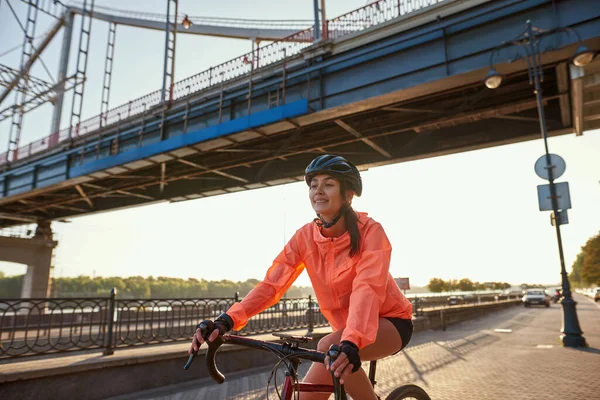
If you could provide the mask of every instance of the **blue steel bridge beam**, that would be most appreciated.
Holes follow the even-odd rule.
[[[372,140],[396,133],[414,132],[421,130],[427,133],[418,135],[406,144],[406,148],[398,149],[394,157],[410,155],[412,149],[418,148],[431,139],[432,134],[435,130],[479,119],[484,117],[501,116],[512,111],[535,108],[535,101],[529,101],[523,103],[508,105],[500,110],[496,108],[459,115],[451,118],[445,116],[436,120],[408,126],[368,137]],[[337,147],[354,143],[362,142],[359,138],[353,137],[346,140],[333,142],[324,141],[320,143],[315,143],[308,146],[294,148],[282,153],[276,147],[270,150],[270,154],[265,154],[258,159],[228,166],[223,169],[227,170],[245,165],[252,165],[267,162],[273,162],[281,156],[288,158],[303,154],[319,153],[321,149],[326,149],[333,145]],[[100,192],[88,195],[92,198],[100,197],[108,193],[113,193],[119,190],[128,191],[141,189],[146,190],[159,184],[159,177],[150,177],[146,183],[134,183],[116,189],[104,188],[96,185],[96,189],[108,189],[104,194]],[[190,172],[182,175],[169,177],[167,182],[172,183],[178,180],[194,178],[211,173],[224,172],[220,167],[194,172]],[[59,204],[70,204],[82,200],[78,199],[63,200]],[[32,211],[41,210],[44,206],[38,205],[26,211]],[[89,186],[85,182],[83,186]],[[227,172],[228,175],[233,175]]]

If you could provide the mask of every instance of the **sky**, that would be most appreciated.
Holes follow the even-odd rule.
[[[550,213],[538,211],[536,186],[547,183],[535,175],[534,163],[544,152],[543,141],[528,142],[374,168],[363,172],[364,194],[353,202],[355,209],[366,212],[382,224],[393,246],[390,270],[393,277],[409,277],[413,285],[425,285],[433,276],[447,279],[467,277],[479,281],[535,282],[553,284],[560,281],[560,267],[555,230],[550,224]],[[56,251],[54,277],[85,275],[94,276],[160,276],[204,278],[208,280],[262,278],[274,258],[297,229],[314,218],[306,185],[303,182],[177,203],[164,203],[70,219],[70,223],[53,223],[59,245]],[[549,139],[550,152],[558,154],[566,160],[566,172],[558,181],[569,182],[572,206],[569,212],[569,224],[561,227],[567,271],[585,242],[600,231],[600,134],[599,129],[577,137],[573,134]],[[161,88],[163,34],[118,26],[111,107]],[[180,0],[180,11],[191,16],[215,16],[240,18],[309,19],[313,16],[312,1],[274,2],[265,0],[224,2]],[[250,41],[178,35],[176,75],[178,80],[250,51]],[[99,113],[107,24],[97,22],[93,25],[84,117]],[[48,135],[51,106],[26,116],[22,140],[26,143]],[[0,8],[0,54],[21,42],[22,37],[3,1]],[[327,0],[327,13],[331,17],[364,5],[365,1]],[[164,1],[128,1],[128,9],[162,12]],[[47,50],[43,58],[52,73],[56,74],[60,37]],[[0,262],[0,271],[10,275],[24,273],[26,266]],[[0,57],[1,64],[16,66],[19,56],[18,51]],[[8,125],[0,123],[0,153],[6,148]],[[96,0],[102,6],[122,7],[123,2]],[[309,285],[308,277],[304,272],[295,284]],[[33,75],[48,79],[46,72],[38,66]],[[24,9],[16,0],[13,5],[22,16]]]

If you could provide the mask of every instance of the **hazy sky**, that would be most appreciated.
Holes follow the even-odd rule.
[[[393,245],[391,272],[395,277],[408,276],[415,285],[425,285],[430,277],[455,278],[469,277],[478,281],[500,280],[518,284],[522,282],[558,282],[560,269],[555,232],[550,224],[549,213],[538,211],[536,186],[546,183],[535,175],[533,166],[544,150],[542,140],[376,168],[363,173],[364,195],[354,201],[355,209],[367,212],[383,225]],[[309,203],[305,183],[287,185],[171,204],[166,203],[72,219],[70,224],[55,223],[53,227],[60,242],[56,256],[54,276],[99,275],[144,275],[242,280],[261,277],[288,238],[314,215]],[[570,223],[562,228],[566,264],[569,269],[582,245],[600,230],[600,131],[592,131],[579,138],[572,135],[549,139],[550,151],[561,155],[567,162],[567,171],[558,181],[569,181],[573,209],[568,211]],[[157,32],[147,32],[118,26],[111,107],[161,87],[163,34]],[[180,11],[188,14],[251,18],[312,18],[312,1],[274,2],[264,0],[223,2],[180,0]],[[251,48],[247,41],[182,36],[178,37],[177,75],[180,79],[242,54]],[[98,113],[107,24],[98,22],[93,25],[86,108],[88,117]],[[0,5],[0,54],[22,40],[4,3]],[[48,134],[50,107],[26,119],[23,144]],[[333,16],[363,5],[366,1],[328,0],[328,15]],[[128,9],[162,12],[162,1],[128,2]],[[56,70],[59,40],[55,40],[44,59],[53,74]],[[10,274],[24,273],[25,266],[0,262],[0,270]],[[6,148],[7,125],[0,123],[0,153]],[[0,58],[0,63],[13,66],[19,55],[17,51]],[[96,0],[97,4],[119,7],[125,2]],[[310,284],[304,273],[296,284]],[[37,68],[34,74],[46,79],[45,72]],[[12,4],[22,13],[20,1]]]

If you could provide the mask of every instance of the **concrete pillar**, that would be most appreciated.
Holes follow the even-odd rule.
[[[39,221],[34,237],[30,239],[10,237],[0,237],[0,261],[12,262],[27,265],[27,271],[24,279],[21,298],[45,298],[50,296],[50,276],[52,265],[52,253],[58,242],[52,240],[52,234],[50,221]]]

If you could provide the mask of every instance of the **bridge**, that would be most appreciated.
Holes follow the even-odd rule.
[[[600,10],[589,1],[511,0],[478,0],[410,1],[382,0],[335,18],[321,20],[312,26],[181,81],[168,82],[173,77],[166,67],[163,88],[81,122],[75,106],[66,127],[36,142],[16,146],[11,132],[12,147],[0,157],[0,227],[43,220],[50,221],[160,202],[177,202],[301,181],[304,167],[315,155],[330,152],[349,156],[361,169],[537,139],[541,137],[537,106],[528,74],[527,58],[512,49],[493,50],[523,31],[527,19],[543,30],[565,27],[571,30],[540,42],[543,102],[547,116],[548,136],[579,134],[600,127],[600,63],[597,59],[585,66],[573,66],[572,57],[579,45],[600,49]],[[494,91],[482,84],[493,60],[496,70],[504,76],[503,84]],[[80,83],[76,75],[72,84],[76,94]],[[180,23],[176,20],[167,31],[172,34]]]

